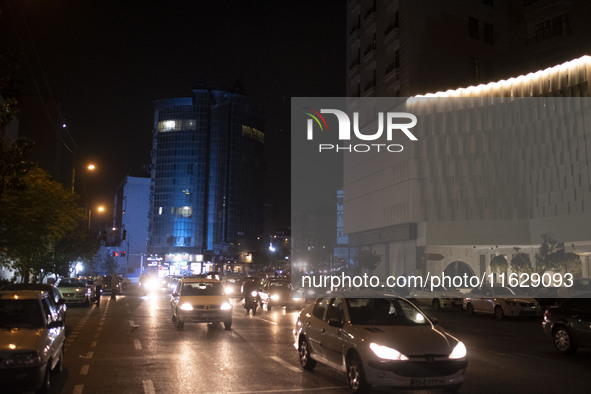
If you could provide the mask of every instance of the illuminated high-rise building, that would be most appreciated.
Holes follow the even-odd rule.
[[[263,177],[264,164],[263,157],[264,138],[262,114],[250,104],[248,98],[239,84],[233,90],[207,87],[202,84],[194,87],[190,96],[157,100],[154,105],[154,116],[150,220],[148,252],[164,256],[164,263],[170,263],[172,273],[188,270],[198,271],[206,269],[206,265],[218,261],[240,261],[254,249],[256,238],[262,231]]]

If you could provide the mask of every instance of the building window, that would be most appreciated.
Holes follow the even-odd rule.
[[[486,23],[484,23],[484,34],[483,39],[485,43],[493,45],[494,43],[494,34],[493,25]]]
[[[552,32],[553,36],[558,36],[569,35],[570,33],[569,18],[568,14],[564,14],[552,20]]]
[[[479,24],[477,19],[472,17],[469,17],[469,37],[476,39],[479,39]]]
[[[549,20],[542,22],[535,25],[536,38],[536,42],[540,42],[550,38],[552,37],[552,31],[551,22],[552,21]]]

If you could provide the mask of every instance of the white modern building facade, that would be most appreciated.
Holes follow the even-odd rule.
[[[414,97],[407,100],[405,110],[418,115],[421,132],[418,141],[399,155],[345,154],[344,196],[344,229],[352,246],[371,249],[383,258],[374,273],[386,275],[419,274],[434,272],[481,274],[490,271],[492,257],[502,254],[509,260],[517,251],[529,254],[533,265],[543,234],[550,233],[565,246],[565,251],[580,254],[582,262],[582,277],[591,275],[591,142],[591,57],[585,56],[541,71],[492,83]],[[527,110],[519,115],[509,109],[520,100],[527,104]]]

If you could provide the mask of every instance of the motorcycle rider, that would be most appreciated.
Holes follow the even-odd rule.
[[[248,277],[243,284],[242,289],[245,302],[244,307],[246,310],[246,314],[247,316],[252,308],[253,315],[257,314],[256,313],[257,305],[259,301],[259,297],[258,292],[259,290],[254,278]],[[253,296],[252,292],[256,292],[256,296]]]
[[[103,277],[97,273],[95,271],[94,282],[95,290],[96,306],[99,307],[100,305],[100,301],[103,285]]]

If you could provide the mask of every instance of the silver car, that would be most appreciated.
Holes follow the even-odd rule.
[[[48,392],[51,382],[52,372],[61,372],[64,358],[65,328],[58,312],[49,300],[49,296],[46,292],[30,290],[20,291],[0,291],[0,361],[0,387],[9,390]]]
[[[318,362],[326,365],[344,373],[353,392],[365,392],[375,385],[401,388],[422,389],[438,388],[457,389],[463,384],[467,360],[467,351],[463,343],[451,335],[413,304],[405,299],[397,297],[379,298],[326,298],[318,298],[314,303],[301,311],[294,330],[294,346],[298,349],[301,366],[305,369],[312,370]]]

